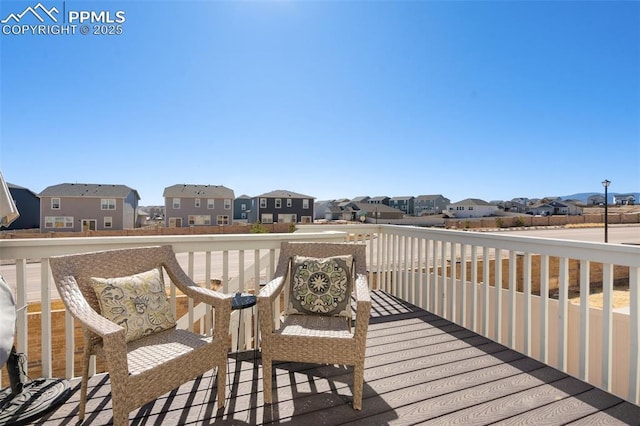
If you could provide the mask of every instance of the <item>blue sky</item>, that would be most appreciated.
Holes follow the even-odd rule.
[[[178,183],[224,185],[241,194],[253,196],[282,188],[322,199],[362,196],[442,194],[455,202],[469,197],[490,200],[602,192],[601,180],[612,180],[610,192],[640,192],[640,1],[116,1],[106,2],[42,1],[43,6],[64,11],[126,12],[121,35],[78,34],[62,35],[4,34],[0,34],[0,167],[7,181],[39,193],[48,186],[66,182],[123,184],[138,190],[142,205],[163,204],[162,189]],[[0,20],[39,2],[2,0]],[[25,16],[20,23],[39,24],[32,16]]]

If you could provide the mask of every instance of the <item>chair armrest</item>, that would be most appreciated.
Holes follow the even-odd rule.
[[[355,286],[354,290],[356,302],[356,322],[354,334],[357,336],[366,336],[370,317],[371,305],[371,301],[367,276],[359,273],[356,278]]]
[[[273,312],[273,304],[275,300],[279,298],[284,286],[284,277],[280,276],[275,278],[265,285],[260,291],[258,295],[258,313],[259,311],[258,319],[260,326],[260,330],[263,336],[273,333],[274,329]]]
[[[183,294],[197,302],[202,302],[212,306],[216,309],[226,310],[228,308],[230,313],[233,295],[224,294],[201,286],[194,282],[186,273],[179,264],[173,253],[167,257],[163,265],[172,282]]]

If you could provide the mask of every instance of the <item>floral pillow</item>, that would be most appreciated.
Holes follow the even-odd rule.
[[[91,278],[99,303],[102,315],[108,319],[124,327],[126,331],[126,341],[129,342],[174,327],[176,322],[167,299],[161,267],[130,276],[114,278]]]
[[[290,274],[291,279],[287,314],[311,314],[333,316],[342,316],[351,318],[351,296],[353,284],[353,259],[351,255],[320,258],[297,256],[292,256]]]

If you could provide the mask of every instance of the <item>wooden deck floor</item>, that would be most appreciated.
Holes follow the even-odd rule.
[[[137,425],[229,424],[240,425],[271,424],[313,425],[460,424],[513,424],[558,425],[563,424],[640,425],[640,408],[441,318],[381,292],[373,292],[374,303],[367,344],[363,409],[357,412],[351,408],[351,368],[285,363],[275,365],[277,390],[273,405],[263,407],[262,376],[259,355],[252,351],[230,355],[229,362],[227,400],[224,409],[217,409],[215,372],[210,372],[130,414],[131,423]],[[99,375],[90,380],[88,410],[85,424],[98,425],[110,424],[112,415],[108,375]],[[73,380],[72,395],[66,403],[33,424],[60,425],[76,424],[80,381]]]

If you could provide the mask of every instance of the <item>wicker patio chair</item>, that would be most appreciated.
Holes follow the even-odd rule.
[[[361,410],[366,340],[371,307],[366,266],[365,244],[347,243],[314,243],[282,242],[274,278],[260,291],[258,299],[258,313],[261,336],[262,360],[265,403],[272,403],[272,364],[273,360],[354,366],[353,391],[353,409]],[[296,256],[323,258],[343,255],[352,255],[354,262],[353,294],[356,302],[355,327],[352,327],[352,319],[336,316],[301,314],[286,314],[291,282],[292,259]],[[283,293],[285,312],[273,313],[274,305],[280,306],[280,293]],[[352,301],[348,298],[349,306]]]
[[[50,264],[58,291],[68,311],[81,325],[84,338],[84,354],[79,413],[80,420],[84,420],[87,395],[87,385],[90,355],[96,355],[103,358],[110,377],[113,407],[113,421],[116,426],[128,424],[129,413],[133,410],[195,378],[212,369],[217,367],[217,401],[219,408],[225,405],[226,360],[230,346],[229,329],[232,297],[199,286],[190,279],[180,266],[170,245],[149,247],[112,250],[52,257]],[[175,324],[169,328],[129,342],[128,334],[130,328],[127,323],[122,326],[111,321],[100,313],[102,300],[98,298],[93,277],[108,278],[125,277],[151,270],[158,275],[158,266],[160,276],[163,269],[180,291],[196,302],[203,302],[215,307],[215,320],[213,336],[206,336],[176,328]],[[166,292],[158,291],[158,298],[164,297],[166,303]]]

